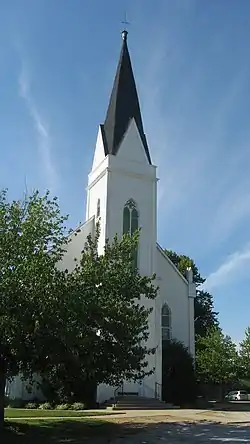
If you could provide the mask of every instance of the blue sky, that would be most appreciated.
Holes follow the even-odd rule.
[[[30,191],[36,187],[42,191],[48,188],[59,197],[62,213],[70,213],[70,225],[73,227],[85,218],[85,186],[92,159],[98,126],[104,119],[121,43],[120,34],[125,7],[129,21],[129,46],[134,68],[146,131],[153,160],[159,167],[158,236],[162,246],[191,256],[207,279],[206,288],[213,293],[223,329],[237,341],[241,340],[245,329],[250,323],[250,272],[250,151],[249,147],[250,137],[250,81],[249,43],[250,39],[250,0],[140,0],[71,0],[0,0],[0,148],[1,152],[0,175],[0,188],[8,187],[12,198],[21,197],[26,185]]]

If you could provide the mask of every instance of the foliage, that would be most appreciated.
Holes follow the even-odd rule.
[[[0,399],[1,425],[3,421],[4,391],[6,379],[21,372],[24,378],[30,378],[37,372],[50,384],[61,402],[86,401],[80,395],[89,398],[94,397],[97,384],[102,382],[114,385],[118,384],[124,379],[140,379],[153,371],[147,369],[147,356],[155,351],[149,350],[145,346],[148,336],[148,317],[151,313],[150,302],[141,305],[141,299],[155,299],[157,291],[153,283],[154,277],[141,277],[133,265],[133,256],[138,244],[139,232],[132,236],[126,235],[120,242],[116,236],[113,242],[107,242],[103,255],[98,255],[97,248],[99,236],[98,225],[95,238],[89,237],[80,259],[71,273],[58,267],[69,241],[64,234],[64,224],[65,218],[61,216],[56,198],[51,200],[48,193],[42,197],[36,192],[20,201],[8,202],[6,191],[0,193],[0,338]]]
[[[198,346],[196,356],[196,371],[199,382],[205,383],[225,385],[238,380],[238,372],[239,368],[238,363],[238,356],[236,346],[229,336],[225,335],[218,329],[215,328],[208,331],[206,337],[198,337]]]
[[[41,197],[38,192],[34,192],[30,197],[25,196],[23,200],[8,203],[8,196],[6,191],[1,191],[0,196],[0,334],[1,339],[0,348],[0,423],[3,424],[3,404],[5,383],[6,379],[20,372],[27,376],[47,365],[50,360],[55,360],[58,352],[57,344],[60,339],[60,329],[66,322],[61,322],[60,305],[61,287],[63,287],[63,274],[57,270],[56,265],[63,255],[62,245],[66,242],[64,231],[64,222],[66,218],[61,216],[56,198],[51,200],[48,193]]]
[[[139,232],[132,236],[124,235],[121,241],[116,236],[113,241],[106,243],[103,255],[98,255],[97,249],[99,236],[99,227],[97,226],[96,235],[94,239],[89,236],[79,262],[76,262],[75,270],[67,275],[67,293],[71,296],[67,308],[67,349],[62,362],[49,366],[43,374],[44,380],[48,383],[51,390],[51,397],[61,402],[84,401],[89,407],[89,402],[94,398],[97,384],[102,383],[113,385],[118,385],[125,379],[137,380],[152,372],[147,369],[147,356],[155,351],[147,349],[146,343],[148,336],[148,317],[152,310],[139,302],[143,299],[153,300],[158,292],[153,283],[154,276],[150,277],[141,277],[133,265],[133,253],[137,246],[139,238]]]
[[[165,252],[170,259],[173,263],[183,275],[185,278],[186,276],[187,268],[190,267],[192,268],[194,282],[198,285],[204,283],[205,279],[201,277],[201,276],[197,267],[194,261],[189,257],[185,255],[181,255],[171,250],[165,250]]]
[[[197,294],[194,303],[195,325],[195,332],[196,336],[205,336],[208,330],[212,328],[219,329],[218,312],[215,312],[214,309],[213,296],[209,292],[201,290],[197,290]]]
[[[195,316],[195,330],[196,336],[205,336],[208,329],[216,327],[219,328],[218,313],[214,311],[213,297],[209,292],[205,291],[199,289],[200,285],[204,283],[205,279],[201,276],[197,266],[193,260],[189,257],[184,255],[180,255],[176,253],[171,250],[165,250],[165,252],[184,277],[186,277],[186,272],[188,267],[191,267],[193,272],[193,278],[197,288],[197,295],[194,302]]]
[[[39,403],[35,402],[31,402],[33,401],[29,402],[25,405],[25,409],[37,409],[39,407]]]
[[[59,404],[56,406],[56,410],[69,410],[71,408],[70,404],[66,403],[62,404]]]
[[[239,351],[240,372],[242,378],[244,378],[248,380],[250,379],[250,327],[248,327],[245,331],[245,336],[243,340],[240,344]]]
[[[163,350],[162,375],[163,373],[163,400],[179,405],[192,402],[196,399],[196,384],[193,359],[188,350],[182,343],[176,340],[172,340],[170,341],[164,341]]]
[[[76,402],[72,404],[71,407],[72,410],[85,410],[86,408],[85,404],[80,402]]]
[[[14,398],[16,399],[9,399],[7,403],[6,402],[6,407],[11,408],[17,409],[22,408],[24,408],[25,404],[25,401],[23,399],[19,398]]]
[[[41,403],[39,406],[39,409],[44,410],[51,410],[53,409],[53,405],[49,402],[43,402],[45,403]]]

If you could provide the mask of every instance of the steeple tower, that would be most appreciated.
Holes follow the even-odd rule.
[[[146,138],[144,131],[139,102],[133,71],[127,44],[127,37],[128,33],[125,29],[122,33],[122,46],[111,95],[107,112],[104,124],[101,125],[105,154],[106,155],[111,154],[116,155],[123,139],[132,119],[134,119],[149,163],[151,165],[151,160]]]
[[[105,246],[106,239],[113,239],[117,233],[119,237],[125,232],[133,232],[137,227],[141,227],[140,244],[138,251],[137,263],[141,273],[147,275],[153,273],[154,269],[156,238],[156,196],[157,190],[156,167],[152,164],[144,131],[137,91],[127,44],[127,32],[125,29],[122,33],[122,46],[109,103],[105,120],[99,128],[93,162],[91,171],[88,178],[86,220],[94,216],[98,219],[100,226],[100,236],[98,246],[100,254]]]

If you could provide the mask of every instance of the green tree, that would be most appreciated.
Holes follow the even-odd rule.
[[[138,232],[132,237],[125,235],[121,242],[116,237],[112,243],[107,243],[104,254],[99,256],[97,252],[98,230],[94,240],[89,237],[79,262],[71,273],[58,269],[58,263],[62,258],[69,240],[64,234],[64,219],[61,215],[56,199],[50,200],[48,192],[43,198],[36,192],[20,201],[8,202],[7,194],[4,190],[0,195],[0,308],[0,402],[1,425],[4,419],[4,390],[6,380],[21,372],[25,378],[31,378],[34,372],[58,381],[69,380],[66,389],[70,394],[73,388],[76,392],[87,386],[92,387],[101,382],[120,384],[123,379],[141,379],[145,374],[152,373],[147,368],[147,356],[155,350],[148,350],[145,344],[148,337],[148,317],[151,311],[141,303],[141,298],[154,299],[158,290],[153,283],[154,277],[141,277],[134,266],[133,255],[138,243]],[[77,388],[72,382],[77,377]]]
[[[34,192],[31,196],[19,201],[8,202],[8,196],[6,191],[1,191],[0,196],[0,427],[4,422],[4,395],[6,379],[20,372],[28,376],[44,367],[51,359],[55,360],[59,335],[67,317],[65,312],[64,323],[61,322],[60,294],[64,286],[64,275],[56,269],[56,265],[63,255],[62,245],[66,242],[64,231],[64,222],[66,218],[62,217],[55,197],[51,201],[48,193],[41,197],[38,192]]]
[[[214,311],[213,296],[209,292],[205,291],[199,289],[200,285],[204,283],[205,279],[201,276],[197,266],[193,260],[187,256],[183,255],[179,255],[171,250],[165,250],[165,252],[184,277],[186,277],[186,273],[187,267],[191,267],[193,272],[193,278],[197,288],[197,294],[196,298],[194,302],[195,314],[195,330],[196,336],[205,336],[208,329],[215,327],[219,329],[218,313]]]
[[[199,337],[197,340],[198,345],[196,355],[196,372],[199,382],[204,383],[224,385],[237,381],[238,377],[238,353],[235,345],[229,336],[223,334],[220,330],[213,328],[208,331],[206,337]]]
[[[98,255],[97,249],[99,229],[95,238],[88,237],[80,262],[68,277],[68,286],[67,291],[71,297],[68,322],[72,336],[72,340],[67,350],[64,360],[57,365],[51,365],[43,376],[58,397],[64,400],[79,400],[87,402],[92,399],[86,399],[86,390],[92,387],[92,393],[87,393],[93,396],[95,387],[101,383],[105,383],[118,386],[124,379],[139,380],[151,372],[147,368],[147,356],[155,351],[145,345],[149,335],[148,330],[148,317],[152,309],[148,307],[150,303],[142,304],[141,299],[152,300],[157,296],[157,288],[152,284],[155,276],[147,277],[141,277],[134,265],[133,256],[138,244],[139,232],[132,236],[126,234],[120,241],[117,236],[112,242],[107,242],[103,255]]]
[[[163,400],[179,405],[192,402],[196,399],[196,382],[193,359],[188,350],[182,343],[176,340],[163,341],[162,366],[162,394]]]
[[[205,336],[207,332],[210,328],[215,328],[219,329],[218,312],[215,312],[214,309],[213,296],[209,292],[197,289],[197,294],[194,302],[195,324],[195,332],[196,336]]]
[[[189,267],[191,267],[193,272],[193,279],[197,286],[205,282],[205,279],[201,277],[201,276],[197,267],[194,261],[189,257],[185,255],[181,255],[171,250],[165,250],[165,252],[170,259],[173,263],[183,275],[186,279],[186,274],[188,266]]]
[[[250,380],[250,327],[248,327],[245,331],[245,336],[243,340],[240,344],[239,351],[240,365],[240,369],[241,377]]]

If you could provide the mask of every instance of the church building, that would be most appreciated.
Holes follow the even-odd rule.
[[[162,342],[171,338],[181,341],[188,349],[193,356],[195,352],[194,325],[194,300],[196,293],[191,270],[187,270],[187,278],[183,276],[167,256],[157,241],[157,167],[152,164],[150,151],[144,129],[136,86],[127,43],[127,31],[122,31],[122,47],[105,120],[99,127],[92,165],[88,178],[86,206],[86,222],[77,229],[78,235],[72,237],[60,267],[71,271],[75,265],[74,258],[80,258],[87,236],[94,233],[97,220],[100,225],[99,254],[102,254],[106,239],[112,239],[117,233],[120,237],[125,232],[133,233],[137,228],[141,228],[139,246],[137,254],[137,266],[141,275],[149,275],[156,274],[156,284],[159,288],[158,297],[153,301],[144,301],[154,307],[149,319],[149,331],[148,348],[156,348],[156,354],[149,356],[148,369],[155,369],[154,373],[140,382],[124,381],[122,390],[126,393],[136,393],[141,396],[152,398],[159,397],[162,380]],[[113,397],[116,388],[101,384],[97,391],[97,401],[102,402]],[[10,396],[18,398],[18,391],[23,390],[21,380],[15,388],[15,397],[10,384]]]

